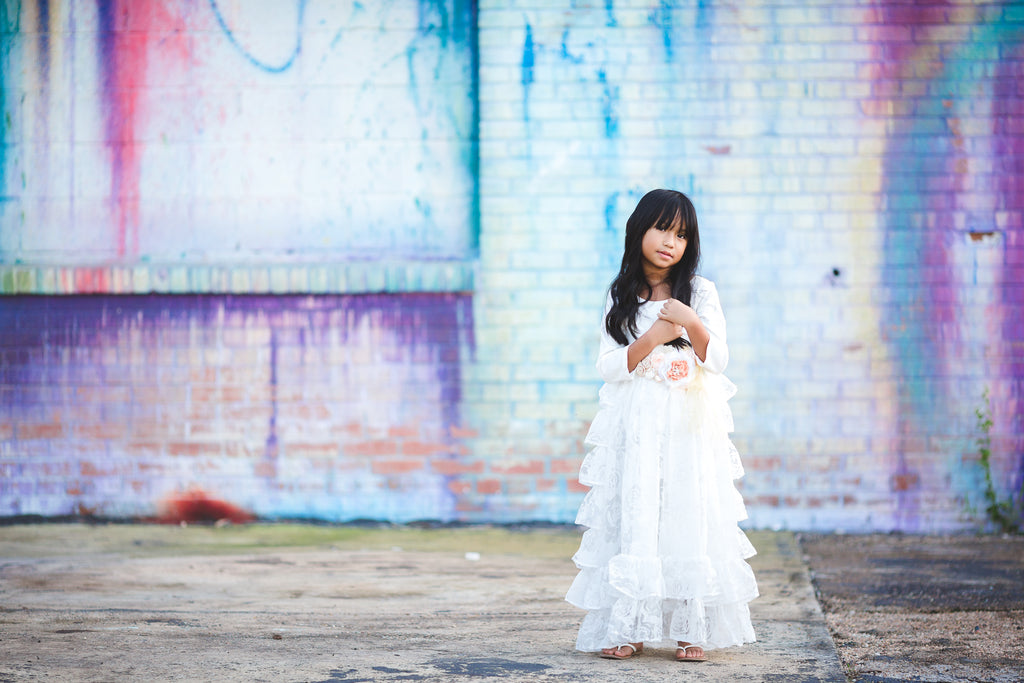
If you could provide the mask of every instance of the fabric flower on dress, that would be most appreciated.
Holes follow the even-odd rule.
[[[679,381],[686,378],[689,373],[689,364],[684,360],[674,360],[666,372],[666,377],[671,381]]]

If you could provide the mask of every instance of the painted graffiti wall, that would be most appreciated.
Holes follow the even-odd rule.
[[[3,389],[5,444],[1,514],[137,516],[163,514],[171,500],[201,490],[260,516],[346,520],[361,518],[397,520],[454,518],[458,501],[450,482],[465,455],[458,444],[462,352],[472,347],[469,299],[455,294],[412,295],[242,296],[14,297],[3,302],[4,362],[0,375]]]
[[[4,262],[63,267],[44,281],[51,271],[26,271],[37,291],[149,291],[156,267],[178,267],[183,279],[174,291],[214,288],[203,265],[230,265],[235,277],[219,288],[247,292],[252,266],[350,262],[463,261],[474,254],[476,233],[473,11],[467,2],[215,2],[48,1],[3,3],[4,211],[0,256]],[[71,266],[94,266],[94,283],[62,284]]]
[[[1024,13],[1016,2],[846,0],[717,2],[199,2],[0,2],[0,155],[0,514],[151,516],[172,496],[200,490],[262,516],[354,520],[572,521],[585,490],[576,480],[599,383],[594,366],[605,289],[618,266],[626,217],[646,189],[674,186],[693,197],[700,221],[704,274],[718,284],[729,326],[736,444],[748,470],[741,486],[754,526],[925,531],[982,528],[981,440],[988,438],[999,495],[1010,496],[1024,481]]]

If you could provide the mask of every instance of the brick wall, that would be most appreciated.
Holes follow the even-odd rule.
[[[25,3],[17,16],[4,9],[3,107],[8,120],[0,166],[0,271],[3,361],[0,409],[0,513],[151,515],[166,494],[196,485],[264,515],[347,518],[571,521],[584,492],[575,479],[599,383],[593,367],[604,292],[620,257],[624,220],[646,189],[673,186],[694,198],[701,224],[704,275],[717,282],[728,318],[737,443],[748,471],[741,487],[756,527],[947,530],[981,525],[978,408],[991,396],[993,467],[1004,496],[1024,478],[1024,198],[1024,90],[1024,14],[1014,2],[623,2],[594,4],[485,1],[408,4],[373,19],[339,6],[288,19],[305,48],[294,54],[254,17],[255,43],[240,46],[203,7],[168,4],[173,27],[191,40],[186,62],[204,57],[205,90],[182,109],[184,121],[208,121],[234,141],[218,172],[236,176],[250,153],[262,161],[252,188],[234,183],[232,222],[182,231],[167,205],[209,207],[209,190],[161,181],[160,124],[120,99],[95,110],[113,121],[86,144],[53,122],[66,111],[65,83],[102,85],[92,66],[156,102],[181,66],[158,61],[144,72],[127,71],[112,48],[136,45],[119,27],[156,30],[161,16],[120,21],[93,55],[69,28],[91,14],[83,3]],[[139,251],[85,264],[68,255],[83,245],[117,246],[137,214],[163,262],[154,267]],[[110,183],[106,193],[52,183],[63,144]],[[327,179],[342,175],[387,178],[394,192],[369,203],[333,196]],[[264,214],[269,159],[284,169],[321,168],[275,190]],[[54,209],[83,199],[100,218],[63,224]],[[340,94],[365,91],[381,116],[352,127],[360,107]],[[343,76],[341,46],[363,45],[357,76]],[[209,116],[213,105],[240,97],[236,126]],[[240,216],[273,217],[280,206],[299,207],[291,218],[263,221],[251,235]],[[400,152],[412,129],[428,139],[408,167]],[[200,130],[187,143],[202,158],[223,147]],[[139,155],[114,156],[103,136],[138,143]],[[245,92],[219,89],[216,74],[237,74]],[[291,103],[262,110],[243,106],[277,96]],[[234,233],[244,238],[241,255],[220,249]],[[112,297],[112,293],[179,292],[177,297]],[[18,296],[96,292],[97,298]],[[192,246],[183,262],[170,259],[177,246]],[[405,63],[387,50],[403,44]],[[142,184],[122,182],[134,168]]]
[[[327,519],[449,519],[455,516],[460,488],[451,475],[474,470],[458,440],[464,429],[461,367],[472,347],[472,313],[465,295],[423,295],[397,296],[246,296],[16,297],[5,299],[0,310],[1,335],[0,404],[0,515],[61,515],[74,513],[110,516],[160,515],[168,500],[197,489],[261,515]]]
[[[992,399],[996,475],[1005,496],[1024,476],[1021,353],[1022,141],[1019,121],[1024,17],[1012,3],[628,3],[550,6],[483,2],[479,19],[482,217],[482,268],[474,303],[482,364],[470,369],[477,397],[469,412],[492,436],[473,445],[497,464],[545,456],[550,467],[580,456],[579,442],[593,413],[594,358],[601,303],[619,258],[624,222],[639,196],[654,186],[674,187],[692,195],[701,223],[705,275],[717,282],[728,318],[738,446],[749,472],[741,485],[755,525],[813,528],[936,530],[976,525],[980,488],[976,416],[987,388]],[[567,509],[559,488],[509,497],[505,517]],[[579,497],[570,477],[564,490]]]

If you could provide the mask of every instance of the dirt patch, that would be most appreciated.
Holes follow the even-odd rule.
[[[802,535],[798,537],[821,605],[845,668],[854,681],[1024,681],[1024,537],[994,536],[915,536],[896,534],[856,535]]]

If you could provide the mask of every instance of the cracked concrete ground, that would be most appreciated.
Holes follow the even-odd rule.
[[[576,572],[569,559],[580,540],[577,530],[469,527],[453,529],[327,527],[259,524],[226,528],[129,525],[43,524],[0,527],[0,680],[95,681],[462,681],[492,678],[519,681],[637,681],[681,677],[697,681],[846,681],[794,536],[788,533],[751,532],[758,556],[751,560],[763,595],[751,605],[758,643],[711,653],[707,663],[676,663],[671,650],[649,650],[629,661],[611,661],[573,650],[582,613],[562,600]]]

